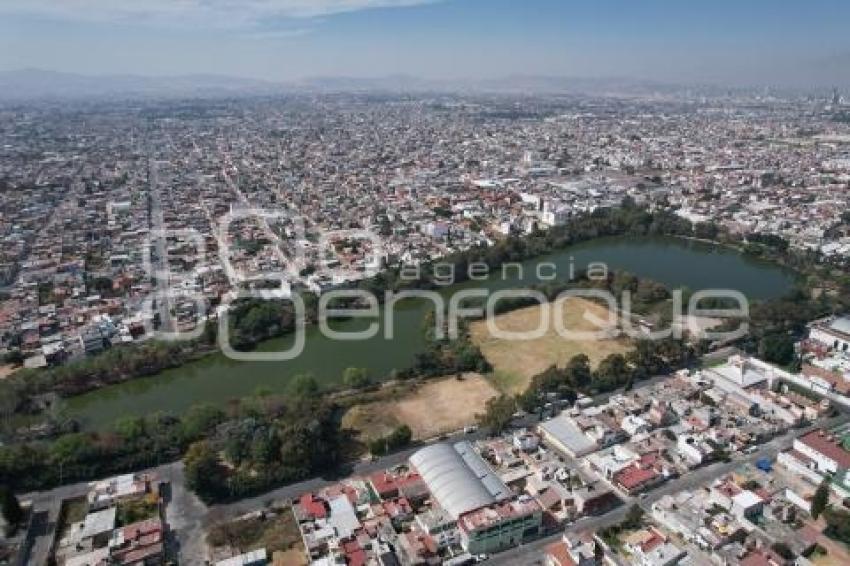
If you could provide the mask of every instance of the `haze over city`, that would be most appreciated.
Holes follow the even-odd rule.
[[[174,75],[216,74],[276,81],[289,81],[320,76],[365,77],[404,75],[427,79],[490,79],[521,75],[584,77],[613,77],[683,83],[759,86],[823,87],[846,86],[850,75],[850,41],[846,32],[850,5],[840,0],[786,1],[771,0],[694,2],[607,0],[592,1],[556,0],[256,0],[241,2],[229,0],[139,1],[131,0],[8,0],[0,3],[0,69],[8,71],[28,68],[97,75],[109,74]]]

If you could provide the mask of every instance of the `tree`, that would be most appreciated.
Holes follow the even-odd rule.
[[[343,371],[343,383],[348,387],[352,389],[359,389],[367,387],[371,381],[367,370],[363,368],[348,367]]]
[[[828,527],[824,530],[824,534],[833,539],[838,540],[846,544],[850,544],[850,512],[844,510],[831,507],[827,507],[823,513],[824,518]]]
[[[536,387],[530,387],[522,393],[518,395],[516,399],[518,404],[521,409],[529,413],[536,411],[544,404],[543,396],[540,390]]]
[[[631,530],[639,528],[643,519],[644,511],[640,506],[633,504],[629,509],[624,519],[620,525],[624,530]]]
[[[590,384],[592,376],[589,359],[587,355],[583,354],[579,354],[574,356],[568,361],[564,370],[566,378],[568,384],[575,388],[580,390],[586,387]]]
[[[290,387],[293,395],[297,398],[308,398],[315,397],[319,392],[319,387],[317,382],[313,376],[309,374],[297,374],[292,380]]]
[[[409,444],[412,439],[412,432],[408,425],[402,425],[393,430],[393,440],[396,444],[396,446],[403,446]]]
[[[694,234],[696,238],[711,240],[715,240],[719,232],[718,226],[710,222],[700,222],[694,225]]]
[[[406,425],[401,425],[395,429],[387,436],[373,440],[369,445],[371,453],[377,455],[385,454],[408,445],[412,439],[412,430]]]
[[[218,328],[218,323],[209,320],[205,323],[201,339],[202,342],[209,345],[213,345],[217,342]]]
[[[594,373],[594,384],[595,388],[601,391],[611,391],[627,381],[630,373],[628,365],[624,356],[620,354],[611,354],[602,360]]]
[[[214,427],[225,420],[225,413],[219,408],[209,404],[193,405],[188,411],[182,421],[183,431],[187,439],[193,440],[198,439],[212,431]]]
[[[134,442],[137,440],[146,436],[145,421],[142,417],[124,417],[115,423],[114,428],[117,433],[127,442]]]
[[[113,288],[113,282],[111,278],[105,277],[96,277],[91,283],[91,288],[100,293],[105,293],[110,292]]]
[[[829,479],[825,478],[819,485],[812,498],[810,511],[812,518],[817,519],[825,509],[828,503],[829,497]]]
[[[778,541],[773,544],[771,548],[777,555],[786,560],[792,560],[795,556],[793,552],[788,545],[784,542]]]
[[[24,517],[24,513],[16,496],[8,486],[2,485],[0,488],[0,505],[3,517],[7,525],[10,532],[14,532],[16,526],[20,524]]]
[[[614,273],[611,283],[611,291],[618,299],[622,296],[624,291],[632,292],[637,291],[639,279],[634,275],[625,271],[618,271]]]
[[[184,456],[184,472],[187,486],[199,494],[202,498],[209,499],[219,492],[222,484],[222,469],[219,463],[218,456],[209,443],[204,440],[191,445]]]
[[[91,440],[87,435],[80,433],[75,433],[62,436],[53,443],[50,448],[51,459],[54,464],[63,465],[84,461],[90,457],[93,451]]]
[[[220,431],[218,436],[221,442],[227,460],[237,466],[239,465],[250,456],[253,439],[258,428],[257,422],[252,418],[246,418],[241,420],[230,423]]]
[[[788,334],[771,334],[762,338],[759,343],[759,355],[767,361],[782,365],[790,364],[794,359],[794,341]]]
[[[10,351],[5,355],[4,360],[6,363],[17,366],[22,365],[25,359],[21,351],[16,349]]]
[[[256,431],[251,443],[251,458],[254,462],[266,465],[272,464],[279,454],[281,446],[280,440],[276,432],[272,429],[267,429],[263,428]]]
[[[486,403],[484,413],[477,415],[477,419],[480,425],[488,430],[491,435],[497,435],[506,429],[511,421],[516,408],[516,403],[514,398],[506,395],[490,398]]]

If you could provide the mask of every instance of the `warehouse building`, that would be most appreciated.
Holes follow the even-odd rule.
[[[418,451],[411,456],[410,461],[422,478],[436,503],[447,512],[456,521],[462,514],[512,497],[512,492],[499,478],[475,451],[469,442],[464,441],[451,445],[441,443],[429,446]]]
[[[569,416],[565,411],[558,416],[537,426],[543,439],[548,445],[565,454],[572,457],[582,457],[598,449],[597,443],[584,433]]]
[[[447,528],[459,534],[461,545],[470,553],[488,553],[503,550],[539,536],[542,523],[543,510],[536,501],[527,496],[517,498],[476,452],[468,441],[453,444],[437,444],[419,450],[410,459],[411,464],[421,476],[432,496],[432,502],[444,511],[447,517],[441,524],[443,531]]]

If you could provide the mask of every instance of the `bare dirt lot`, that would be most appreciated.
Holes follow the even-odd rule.
[[[448,432],[459,430],[475,421],[475,414],[483,412],[486,401],[499,393],[489,381],[479,374],[466,373],[461,380],[451,377],[428,381],[420,386],[412,393],[398,400],[365,404],[352,407],[343,418],[343,426],[359,431],[362,440],[374,439],[385,435],[401,424],[406,424],[412,429],[414,439],[426,439]]]
[[[634,346],[630,340],[622,337],[614,338],[568,339],[559,335],[553,322],[558,313],[553,307],[550,311],[548,328],[543,336],[529,340],[510,340],[494,337],[489,330],[485,320],[473,322],[470,326],[471,339],[481,348],[483,354],[493,367],[496,381],[501,389],[508,393],[522,392],[527,388],[533,376],[540,373],[552,365],[564,366],[573,356],[582,353],[587,354],[593,367],[610,354],[627,352]],[[604,328],[585,318],[586,313],[602,320],[608,320],[608,311],[604,306],[579,298],[569,298],[560,312],[566,329],[588,332],[595,332]],[[495,321],[498,328],[503,331],[517,332],[534,330],[540,323],[542,306],[532,306],[496,316]]]
[[[21,368],[17,367],[19,366],[14,366],[9,364],[0,365],[0,379],[4,379],[12,375],[16,371]]]

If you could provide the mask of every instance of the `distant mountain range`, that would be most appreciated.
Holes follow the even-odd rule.
[[[280,85],[259,80],[213,75],[187,75],[164,77],[152,77],[136,75],[86,75],[31,69],[0,72],[0,98],[13,100],[24,99],[48,99],[114,97],[118,96],[141,97],[243,94],[253,92],[259,93],[281,91]]]
[[[622,78],[594,78],[518,75],[482,80],[434,80],[405,75],[393,75],[371,78],[341,77],[316,77],[292,82],[277,82],[227,76],[202,74],[157,77],[136,75],[87,75],[32,69],[0,72],[0,100],[40,100],[118,98],[214,97],[248,95],[270,95],[297,92],[480,92],[523,94],[550,94],[563,93],[641,95],[668,94],[685,91],[690,87],[660,82]],[[729,90],[725,87],[709,87],[699,88],[704,93],[722,93]]]
[[[326,90],[367,91],[462,91],[485,92],[538,93],[562,93],[639,92],[681,90],[680,86],[651,81],[617,78],[594,78],[522,75],[514,75],[491,79],[433,80],[406,75],[391,75],[386,77],[368,78],[328,77],[316,77],[297,83],[303,88]]]

